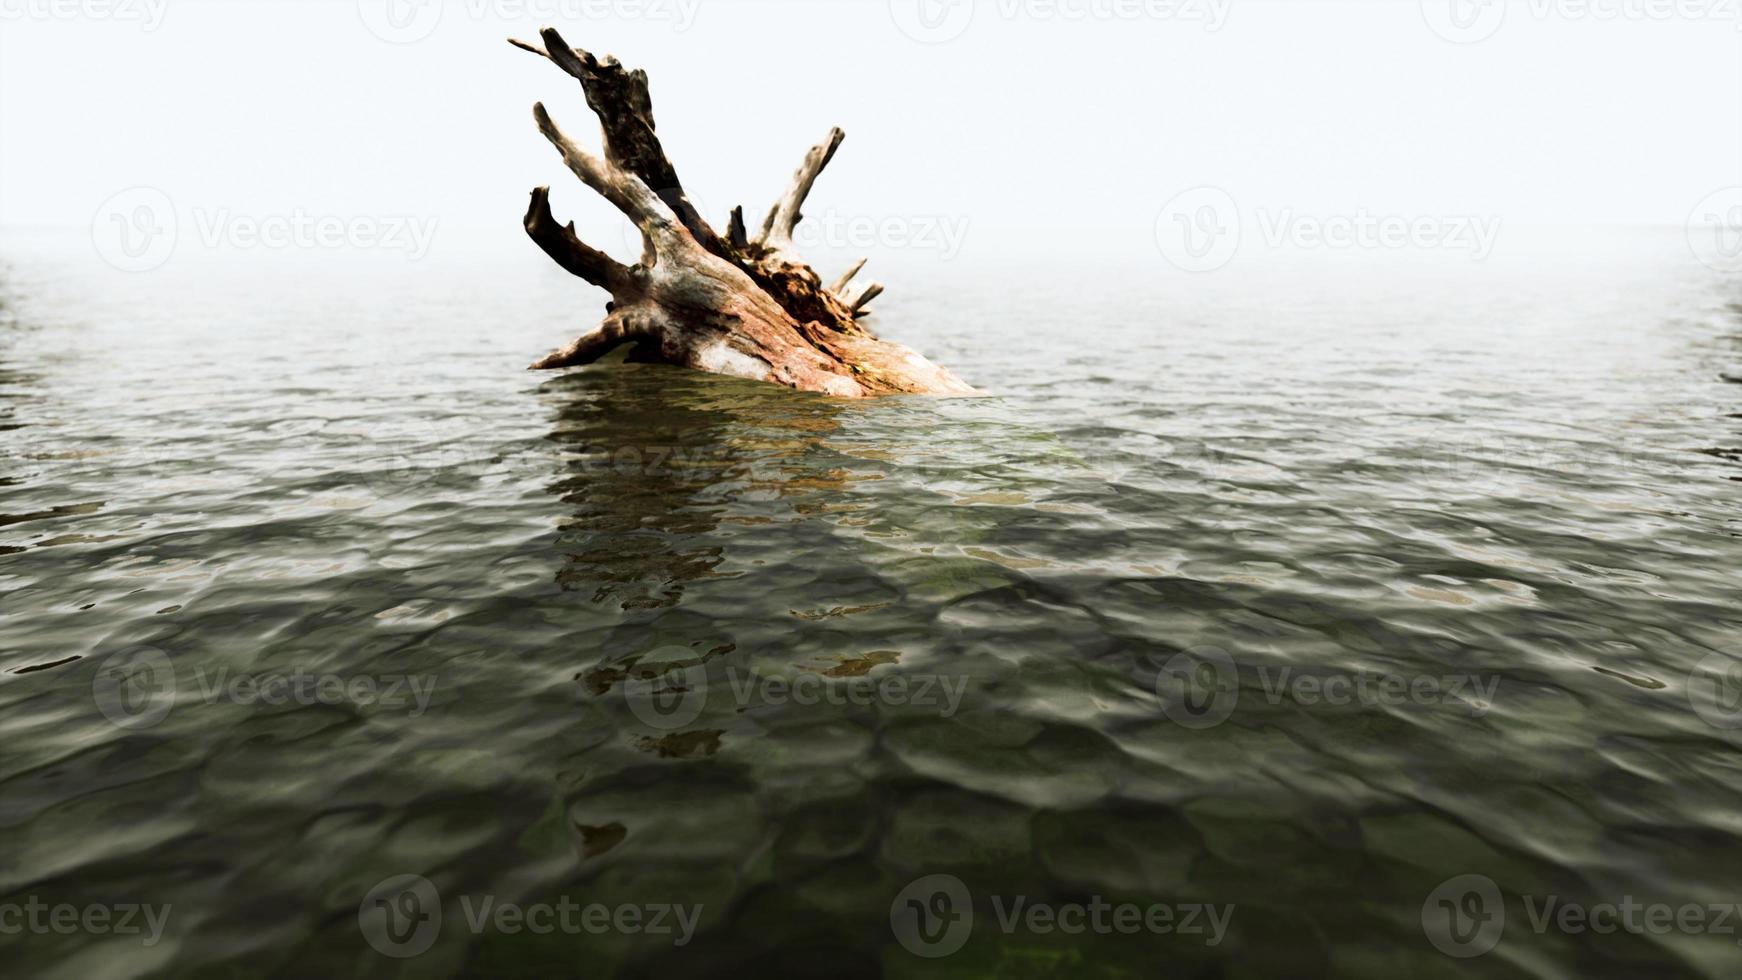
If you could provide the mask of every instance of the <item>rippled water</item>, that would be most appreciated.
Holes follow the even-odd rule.
[[[839,976],[1738,976],[1742,949],[1721,931],[1535,931],[1526,902],[1715,904],[1742,901],[1742,711],[1720,681],[1742,651],[1742,275],[1707,271],[1672,233],[1640,232],[1493,259],[1254,256],[1213,277],[1165,275],[1157,263],[1058,271],[917,266],[892,281],[882,328],[992,391],[987,399],[849,404],[673,369],[620,366],[534,375],[520,368],[595,319],[601,300],[527,253],[483,263],[309,260],[265,254],[134,277],[98,273],[89,255],[11,243],[0,263],[0,902],[169,904],[161,941],[75,932],[0,936],[14,967],[63,975],[688,975],[756,971]],[[702,906],[690,941],[623,930],[545,935],[465,926],[474,900]],[[998,925],[1011,895],[1033,902],[1232,905],[1225,935],[1067,933]],[[1504,895],[1505,937],[1480,959],[1447,957],[1428,936],[1436,887],[1463,874],[1488,877]],[[372,888],[400,874],[427,878],[444,919],[420,956],[392,959],[368,931]],[[914,956],[897,900],[953,875],[967,891],[975,925],[953,956]],[[248,683],[299,676],[333,697],[267,697]],[[1325,703],[1360,682],[1369,698]]]

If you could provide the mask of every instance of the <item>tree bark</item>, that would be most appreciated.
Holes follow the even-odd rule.
[[[542,56],[578,80],[603,129],[603,159],[578,145],[558,127],[540,103],[533,109],[539,128],[578,178],[634,222],[644,238],[640,263],[626,266],[580,240],[572,224],[560,224],[550,210],[547,186],[535,189],[523,224],[531,239],[564,269],[613,295],[603,325],[533,364],[535,370],[589,364],[623,345],[632,345],[631,360],[672,364],[844,397],[908,394],[973,395],[977,390],[907,347],[875,337],[864,321],[871,301],[884,292],[879,282],[852,289],[863,259],[829,288],[797,252],[792,239],[806,198],[845,137],[837,128],[809,153],[754,237],[747,232],[741,207],[733,210],[726,237],[718,235],[689,199],[656,133],[646,73],[568,46],[556,29],[544,28],[542,46],[516,40],[510,43]]]

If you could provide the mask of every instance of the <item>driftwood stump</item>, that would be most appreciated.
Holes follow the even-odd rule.
[[[976,394],[975,389],[907,347],[877,338],[864,323],[868,304],[884,291],[881,283],[852,288],[863,259],[830,287],[795,251],[792,236],[809,192],[845,136],[838,128],[811,151],[753,239],[746,231],[741,207],[733,210],[726,237],[721,237],[692,205],[656,134],[646,73],[569,47],[555,29],[544,28],[542,47],[515,39],[510,43],[544,57],[578,80],[603,129],[604,160],[580,147],[557,127],[541,103],[533,108],[539,129],[560,152],[568,168],[639,227],[644,243],[640,263],[626,266],[580,240],[571,224],[559,224],[550,211],[547,186],[535,189],[524,222],[529,236],[564,269],[612,294],[604,324],[531,366],[546,369],[588,364],[627,344],[631,361],[666,363],[844,397],[908,393],[951,395]]]

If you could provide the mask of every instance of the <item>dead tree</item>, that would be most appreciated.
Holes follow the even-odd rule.
[[[720,236],[692,205],[656,134],[647,75],[569,47],[555,28],[542,29],[543,47],[514,39],[511,43],[544,57],[578,80],[603,129],[603,159],[582,148],[559,128],[540,103],[533,108],[537,125],[576,175],[631,220],[641,232],[644,250],[638,264],[625,265],[587,244],[551,214],[547,187],[535,188],[524,222],[527,233],[559,266],[613,295],[603,325],[533,364],[535,370],[588,364],[628,344],[630,361],[665,363],[846,397],[907,393],[966,395],[975,389],[905,346],[877,338],[864,323],[869,303],[884,291],[881,283],[852,287],[863,260],[830,286],[796,253],[792,237],[808,194],[845,136],[839,128],[811,150],[754,238],[747,232],[741,207],[733,210],[725,238]]]

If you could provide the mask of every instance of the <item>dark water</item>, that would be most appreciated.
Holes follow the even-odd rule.
[[[832,976],[1742,976],[1742,921],[1711,921],[1742,896],[1742,708],[1729,684],[1742,647],[1742,276],[1711,273],[1671,234],[1641,233],[1471,262],[1461,258],[1255,257],[1211,278],[1168,276],[1157,263],[1041,275],[949,266],[909,271],[882,306],[883,328],[994,391],[990,399],[849,404],[662,368],[618,367],[536,376],[519,368],[596,317],[599,300],[525,254],[488,266],[249,258],[131,278],[96,273],[92,259],[12,245],[0,270],[0,928],[6,904],[169,906],[156,941],[96,927],[0,933],[8,973],[77,977],[821,974]],[[1532,922],[1550,896],[1556,904],[1700,906],[1708,925],[1598,930]],[[1000,921],[1019,895],[1027,905],[1166,907],[1174,928],[1057,930],[1047,918]],[[644,916],[588,931],[468,923],[486,897],[498,906],[571,903]],[[1494,917],[1464,894],[1471,874],[1493,882],[1505,932],[1471,959],[1436,950]],[[648,921],[664,906],[700,907],[690,934],[657,933]]]

